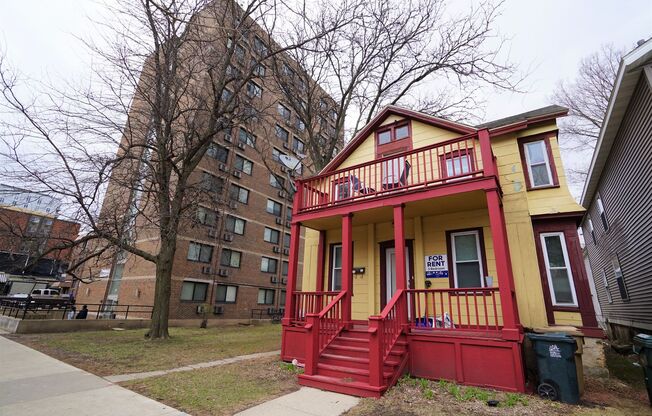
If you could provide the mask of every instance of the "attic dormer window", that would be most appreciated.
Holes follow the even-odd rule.
[[[383,126],[376,131],[376,157],[384,157],[392,154],[409,150],[412,148],[411,126],[409,121],[400,120],[389,125]]]

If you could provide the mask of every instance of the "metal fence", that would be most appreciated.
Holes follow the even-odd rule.
[[[45,319],[54,320],[58,319],[62,320],[69,319],[151,319],[153,306],[147,305],[94,304],[84,304],[87,308],[86,318],[82,318],[79,314],[82,310],[84,305],[73,304],[67,299],[58,298],[48,299],[22,298],[24,299],[8,298],[0,298],[0,315],[23,319]]]

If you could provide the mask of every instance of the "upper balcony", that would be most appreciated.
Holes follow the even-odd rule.
[[[358,203],[372,203],[387,199],[398,199],[409,194],[416,194],[415,199],[433,197],[431,190],[438,189],[442,191],[441,195],[451,194],[481,188],[488,184],[478,184],[481,179],[496,178],[496,164],[489,141],[489,136],[481,131],[451,140],[445,141],[352,166],[321,174],[297,181],[297,190],[295,206],[295,215],[310,214],[324,214],[332,208],[346,206],[355,211]],[[496,187],[497,181],[490,185]],[[477,186],[468,186],[474,182]],[[428,193],[420,196],[423,191]]]

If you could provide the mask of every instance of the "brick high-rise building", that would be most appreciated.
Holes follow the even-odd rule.
[[[196,224],[180,227],[172,276],[170,319],[197,319],[203,316],[199,307],[207,306],[205,313],[208,319],[237,319],[258,318],[269,319],[272,314],[280,314],[284,307],[290,237],[290,223],[292,211],[292,195],[287,191],[292,177],[310,173],[310,163],[304,158],[303,172],[290,173],[281,163],[279,157],[285,155],[301,158],[306,151],[306,126],[292,110],[270,69],[263,67],[244,89],[249,104],[259,110],[257,123],[237,126],[217,136],[195,172],[221,202],[217,205],[201,204],[197,209]],[[155,291],[155,266],[132,254],[118,254],[111,265],[94,268],[95,283],[77,285],[77,303],[102,303],[126,305],[152,305]],[[239,62],[249,62],[249,57],[267,50],[262,31],[252,30],[248,37],[239,41],[236,50]],[[325,107],[318,124],[326,131],[333,132],[333,100],[320,89],[319,105]],[[283,55],[285,74],[300,70],[295,62]],[[151,247],[157,238],[145,238],[141,244]],[[214,45],[217,50],[227,45]]]

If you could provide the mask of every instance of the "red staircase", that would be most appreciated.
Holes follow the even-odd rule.
[[[299,376],[299,384],[331,391],[365,397],[380,397],[389,387],[393,386],[406,369],[408,357],[408,348],[400,316],[405,297],[400,292],[391,301],[380,316],[370,317],[370,326],[356,325],[350,327],[342,326],[334,337],[327,343],[319,343],[321,347],[309,346],[308,351],[314,351],[313,356],[306,359],[306,372]],[[313,330],[316,326],[319,332],[318,316],[316,314],[311,320]],[[320,316],[330,308],[327,307]]]

